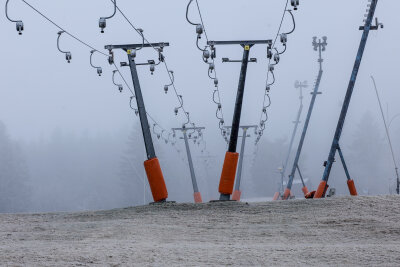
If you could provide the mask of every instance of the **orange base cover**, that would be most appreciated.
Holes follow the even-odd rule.
[[[241,195],[241,191],[237,190],[236,189],[233,193],[232,200],[239,201],[240,201]]]
[[[317,190],[314,195],[314,198],[322,198],[325,194],[326,188],[327,190],[327,185],[326,181],[321,180],[320,184],[319,185]]]
[[[202,199],[201,194],[200,192],[195,192],[194,195],[194,202],[197,203],[202,203]]]
[[[220,181],[219,188],[219,192],[222,194],[227,194],[231,195],[232,194],[235,180],[237,165],[238,160],[239,156],[239,153],[233,152],[226,152],[226,154],[222,171]]]
[[[307,187],[305,185],[302,189],[302,190],[304,194],[305,197],[309,192]]]
[[[347,182],[350,194],[353,196],[357,196],[358,195],[357,192],[354,182],[354,180],[348,180]]]
[[[167,199],[168,195],[167,189],[159,162],[157,158],[153,158],[144,162],[144,165],[145,169],[148,179],[150,187],[153,197],[154,201],[157,202]]]
[[[276,192],[273,197],[273,199],[274,201],[279,199],[280,193],[278,192]]]
[[[286,188],[285,189],[283,196],[283,199],[286,200],[290,197],[288,196],[292,196],[290,195],[292,194],[290,189]]]
[[[308,193],[305,195],[306,200],[307,199],[311,199],[315,197],[314,196],[316,192],[317,191],[312,191]]]

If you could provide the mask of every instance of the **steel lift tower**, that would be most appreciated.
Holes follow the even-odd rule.
[[[293,165],[290,173],[288,182],[282,198],[285,200],[290,196],[293,182],[295,175],[296,169],[299,173],[303,186],[302,190],[305,196],[308,192],[308,190],[301,175],[300,169],[298,164],[305,139],[310,121],[314,106],[317,95],[320,94],[319,89],[320,84],[323,72],[322,65],[323,60],[322,57],[322,51],[326,51],[327,41],[327,37],[323,36],[322,38],[322,42],[320,38],[317,43],[317,37],[313,37],[313,41],[312,43],[314,50],[319,52],[319,60],[318,58],[319,66],[319,70],[316,82],[314,88],[309,108],[298,147]]]
[[[127,53],[128,59],[128,63],[121,62],[121,65],[130,67],[134,88],[135,95],[144,141],[147,156],[148,160],[144,161],[144,165],[152,194],[155,202],[165,202],[168,196],[168,193],[160,165],[155,152],[148,120],[139,80],[137,69],[136,65],[150,65],[150,69],[154,68],[154,61],[148,61],[148,63],[136,63],[135,58],[137,49],[145,48],[149,48],[149,47],[158,49],[160,58],[158,59],[162,62],[163,58],[161,53],[164,47],[169,46],[169,43],[150,43],[146,44],[143,43],[139,44],[113,45],[105,45],[105,49],[109,50],[110,54],[109,63],[114,64],[113,53],[113,49],[122,49]]]
[[[184,140],[186,149],[189,166],[192,183],[193,187],[194,195],[194,199],[195,203],[202,203],[202,199],[201,194],[199,191],[196,176],[195,174],[193,162],[190,149],[188,140],[191,136],[188,137],[188,131],[197,131],[201,132],[201,130],[205,130],[205,127],[183,127],[181,128],[172,128],[173,131],[182,131],[183,135],[182,139]]]
[[[369,0],[368,9],[367,8],[368,13],[366,16],[365,25],[358,29],[363,30],[363,34],[360,43],[353,69],[350,79],[340,115],[335,133],[329,154],[328,159],[324,164],[325,168],[322,179],[314,195],[310,195],[309,197],[319,198],[324,197],[328,187],[328,181],[333,163],[334,163],[336,151],[338,151],[341,160],[347,177],[347,182],[350,193],[352,196],[356,196],[357,192],[355,187],[354,180],[350,177],[339,143],[345,121],[351,98],[354,88],[358,73],[370,30],[376,30],[380,27],[383,28],[383,24],[379,23],[376,18],[376,26],[371,26],[378,0]]]
[[[248,63],[251,62],[256,62],[256,58],[249,59],[249,56],[251,47],[257,44],[266,44],[270,49],[272,45],[272,40],[244,40],[242,41],[208,41],[207,44],[214,50],[216,45],[240,45],[243,49],[243,55],[242,60],[230,60],[227,58],[223,58],[221,62],[237,62],[241,63],[241,68],[234,112],[228,150],[226,154],[220,180],[219,189],[221,201],[228,201],[233,191],[238,160],[239,155],[236,151],[239,131],[240,126],[240,122],[244,92]]]
[[[281,177],[280,184],[278,190],[275,194],[273,198],[273,200],[277,200],[280,198],[278,197],[283,197],[284,188],[284,178],[289,160],[297,130],[298,126],[300,123],[300,118],[302,113],[303,107],[303,88],[307,88],[308,86],[307,81],[302,82],[296,81],[295,84],[295,88],[299,88],[300,90],[300,98],[299,96],[300,104],[299,109],[297,113],[296,120],[292,122],[294,123],[294,127],[291,138],[285,162],[281,171],[280,170]]]

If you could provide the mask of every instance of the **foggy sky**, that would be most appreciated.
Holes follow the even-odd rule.
[[[70,133],[111,134],[128,129],[138,120],[129,107],[129,95],[126,89],[121,95],[111,81],[111,68],[103,55],[94,55],[94,63],[103,67],[103,77],[98,77],[95,70],[89,66],[89,49],[66,35],[61,38],[61,47],[72,52],[72,62],[68,65],[56,46],[57,29],[20,1],[14,0],[9,3],[10,17],[24,20],[25,30],[22,36],[18,36],[14,24],[6,20],[5,16],[0,16],[1,45],[2,57],[0,87],[0,119],[7,125],[8,131],[14,139],[28,141],[49,137],[56,128]],[[298,106],[298,92],[293,85],[296,80],[308,80],[312,86],[318,72],[317,53],[311,47],[312,36],[328,36],[327,50],[323,54],[324,61],[323,65],[324,73],[320,88],[323,94],[318,96],[303,152],[308,154],[310,163],[320,166],[327,156],[362,33],[358,29],[364,17],[367,1],[333,1],[310,0],[300,2],[299,10],[294,12],[297,30],[288,37],[288,48],[275,70],[276,81],[271,90],[272,104],[268,111],[269,117],[263,139],[289,138]],[[185,106],[194,122],[199,126],[206,126],[205,138],[210,151],[222,159],[226,145],[219,134],[215,115],[215,105],[212,101],[213,82],[207,77],[207,66],[201,61],[201,53],[195,46],[196,35],[194,27],[185,21],[186,1],[133,1],[119,0],[118,4],[135,26],[143,28],[146,38],[153,42],[170,42],[164,53],[170,68],[174,70],[177,89],[183,95]],[[352,127],[366,111],[371,111],[380,122],[378,106],[370,78],[371,73],[375,77],[384,103],[388,105],[390,117],[400,112],[400,108],[397,104],[400,94],[397,89],[397,63],[400,58],[397,47],[400,40],[397,30],[399,22],[397,13],[400,3],[394,0],[378,1],[376,15],[385,26],[382,30],[371,32],[359,74],[342,138],[348,138]],[[246,1],[226,0],[199,0],[209,40],[270,39],[275,37],[285,1],[259,0]],[[107,44],[140,43],[140,38],[119,14],[107,21],[107,27],[104,34],[100,34],[98,18],[112,13],[112,3],[107,0],[70,1],[30,0],[28,1],[67,30],[102,51]],[[165,96],[163,86],[169,82],[164,68],[160,65],[152,76],[146,66],[139,69],[140,80],[148,112],[166,129],[180,127],[184,120],[182,116],[175,116],[173,110],[178,104],[176,97],[170,92]],[[259,45],[251,50],[250,57],[257,57],[258,63],[249,64],[241,124],[258,124],[262,105],[267,69],[266,48]],[[243,50],[238,46],[217,47],[217,68],[225,120],[227,125],[231,124],[240,68],[240,64],[221,64],[221,58],[241,59]],[[138,62],[156,58],[153,51],[144,49],[138,53]],[[305,115],[309,103],[311,87],[304,92]],[[127,59],[125,54],[116,50],[116,64]],[[290,16],[286,18],[282,29],[291,29]],[[131,85],[129,70],[125,67],[122,72]],[[191,13],[192,20],[199,21],[195,8]],[[249,154],[255,147],[248,145]]]

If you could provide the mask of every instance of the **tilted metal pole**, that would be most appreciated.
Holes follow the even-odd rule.
[[[128,59],[134,86],[135,97],[136,99],[142,131],[145,145],[147,157],[149,159],[156,158],[156,155],[153,143],[149,124],[142,94],[138,76],[135,60],[129,53],[128,55]]]
[[[351,178],[346,164],[345,161],[342,151],[339,145],[337,149],[339,154],[339,155],[344,169],[346,177],[347,177],[347,180],[351,180]]]
[[[302,133],[296,153],[295,159],[290,173],[288,182],[285,191],[283,195],[283,199],[287,199],[290,195],[293,182],[295,175],[296,170],[298,166],[299,161],[302,149],[306,135],[310,121],[314,106],[317,95],[320,94],[319,89],[320,84],[323,72],[322,67],[322,63],[323,61],[321,53],[323,48],[327,45],[326,42],[326,37],[324,38],[325,42],[323,44],[320,39],[318,43],[314,44],[315,48],[317,45],[319,52],[319,60],[318,58],[319,66],[319,71],[318,75],[313,92],[312,91],[312,96],[309,108],[306,119],[304,125]],[[307,192],[306,188],[303,186],[303,192]]]
[[[240,123],[241,115],[245,84],[247,72],[248,62],[251,45],[247,45],[249,46],[244,46],[243,56],[240,74],[239,82],[236,99],[233,118],[229,145],[228,150],[230,152],[236,152],[238,138]]]
[[[238,169],[236,177],[235,190],[236,191],[240,191],[240,186],[242,173],[242,169],[244,156],[245,146],[247,134],[247,128],[244,128],[243,131],[242,141],[240,154],[239,156]]]
[[[192,182],[193,188],[194,193],[199,192],[196,178],[195,174],[194,169],[192,158],[188,141],[187,133],[185,129],[183,132],[183,134],[187,155],[188,160],[189,164],[190,173]]]
[[[186,149],[190,172],[194,195],[193,194],[195,203],[202,203],[202,199],[201,194],[199,191],[193,163],[192,157],[188,140],[190,139],[190,133],[188,139],[187,131],[192,130],[197,131],[195,130],[200,131],[205,129],[205,127],[184,127],[182,128],[172,128],[173,131],[182,131]]]
[[[369,33],[376,8],[378,0],[372,0],[367,18],[365,24],[363,28],[363,33],[355,61],[353,69],[347,90],[338,122],[337,126],[328,157],[322,179],[317,190],[314,195],[314,198],[320,198],[324,196],[329,178],[332,166],[335,159],[336,150],[338,149],[339,142],[342,132],[345,121],[351,98],[354,88],[363,55],[368,38]]]

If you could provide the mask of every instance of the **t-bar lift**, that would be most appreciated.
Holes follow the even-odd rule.
[[[197,203],[202,203],[202,199],[200,191],[199,191],[195,173],[194,168],[193,162],[190,149],[188,140],[191,136],[188,137],[188,131],[198,131],[200,134],[202,130],[205,130],[205,127],[184,127],[180,128],[172,128],[172,131],[182,131],[186,149],[189,166],[192,183],[193,187],[194,195],[194,202]]]
[[[248,40],[246,41],[208,41],[208,44],[213,51],[216,45],[239,45],[243,47],[243,56],[242,60],[237,60],[231,61],[228,59],[224,58],[222,62],[241,62],[241,68],[234,112],[233,117],[232,126],[228,150],[226,153],[219,186],[220,200],[225,201],[229,201],[233,190],[239,154],[236,152],[239,130],[245,84],[248,63],[256,61],[253,59],[249,60],[249,56],[251,47],[257,44],[267,44],[271,49],[272,45],[272,40]]]
[[[109,63],[113,65],[113,54],[112,50],[117,49],[122,49],[127,53],[128,59],[128,63],[120,64],[124,66],[129,65],[133,82],[136,101],[144,140],[147,157],[147,159],[144,163],[144,165],[151,190],[155,202],[165,202],[168,196],[168,193],[160,165],[156,155],[153,143],[144,102],[139,80],[137,69],[136,65],[149,65],[154,67],[153,61],[149,61],[149,63],[136,63],[135,61],[136,51],[142,48],[146,48],[150,47],[158,49],[161,62],[164,59],[161,53],[164,47],[169,46],[169,43],[148,43],[146,44],[142,43],[140,44],[112,45],[105,46],[105,49],[109,50],[110,54]]]
[[[354,88],[358,73],[370,30],[376,30],[380,27],[383,28],[383,25],[376,20],[376,26],[371,26],[378,0],[368,0],[371,2],[368,6],[368,14],[364,25],[358,29],[363,30],[363,34],[360,43],[355,62],[345,97],[335,133],[329,154],[328,159],[324,164],[325,168],[322,179],[314,195],[310,195],[309,197],[319,198],[324,197],[328,187],[328,180],[335,157],[336,151],[338,151],[347,177],[347,182],[350,194],[355,197],[357,193],[354,181],[349,175],[339,143],[345,121],[351,98]]]

